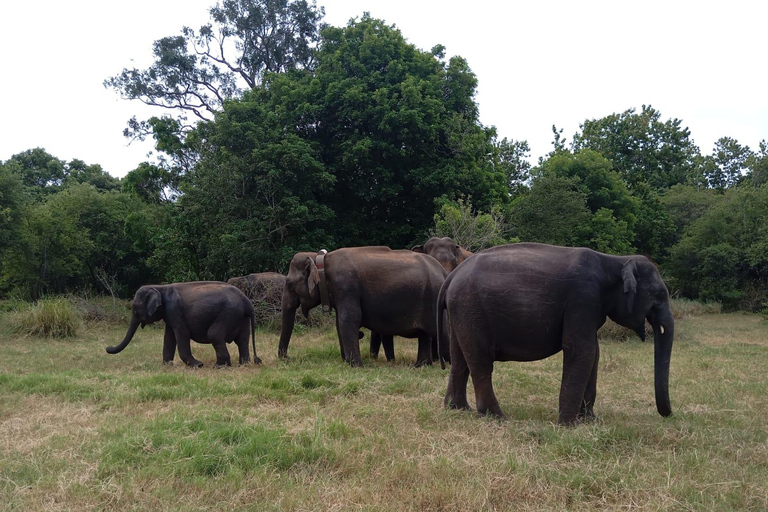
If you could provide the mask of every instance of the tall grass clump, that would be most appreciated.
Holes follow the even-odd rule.
[[[671,303],[674,319],[680,319],[693,316],[699,316],[713,314],[720,314],[722,310],[722,304],[718,302],[703,302],[682,298],[671,298]]]
[[[13,333],[26,335],[56,338],[64,338],[76,336],[82,323],[82,318],[74,306],[68,299],[61,297],[41,299],[28,308],[12,312],[9,319],[9,324]]]

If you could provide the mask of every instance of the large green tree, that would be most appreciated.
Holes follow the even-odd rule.
[[[437,206],[434,199],[443,197],[451,201],[463,196],[481,211],[488,211],[508,198],[505,172],[492,166],[487,157],[493,150],[494,130],[480,126],[475,100],[477,80],[464,59],[455,56],[446,62],[442,59],[443,49],[439,45],[427,53],[408,43],[398,29],[366,15],[342,28],[325,28],[316,71],[301,82],[285,87],[272,84],[285,98],[282,103],[294,106],[300,134],[320,145],[322,161],[337,180],[333,189],[323,200],[335,213],[336,241],[344,245],[385,244],[395,247],[404,247],[428,231]]]
[[[612,161],[615,169],[619,172],[630,189],[634,189],[639,183],[647,183],[657,191],[662,191],[676,184],[689,182],[696,179],[701,172],[696,160],[699,150],[690,137],[690,131],[682,125],[682,121],[678,119],[662,120],[660,112],[650,106],[643,105],[641,111],[637,113],[634,108],[599,119],[587,120],[581,126],[581,132],[574,136],[572,148],[576,151],[586,148],[593,149]]]

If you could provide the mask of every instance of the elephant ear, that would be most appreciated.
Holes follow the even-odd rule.
[[[307,265],[307,284],[310,297],[313,293],[315,288],[319,282],[319,275],[317,267],[312,257],[307,257],[306,261]]]
[[[637,272],[637,265],[635,259],[630,259],[622,266],[622,276],[624,287],[624,292],[627,296],[627,305],[629,313],[633,312],[637,290],[637,282],[636,278]]]
[[[146,305],[148,317],[152,317],[156,313],[158,309],[162,304],[162,300],[160,292],[156,289],[152,288],[149,292]]]
[[[411,251],[418,253],[424,253],[423,245],[416,245],[411,248]]]

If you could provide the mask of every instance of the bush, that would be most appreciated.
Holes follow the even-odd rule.
[[[82,324],[82,319],[79,312],[67,298],[57,297],[41,299],[29,308],[11,312],[9,322],[11,329],[14,333],[33,336],[59,338],[74,337]]]
[[[86,295],[78,296],[68,296],[68,299],[75,307],[84,322],[89,323],[102,322],[122,325],[129,321],[131,313],[131,300],[118,299],[107,297],[90,297]]]

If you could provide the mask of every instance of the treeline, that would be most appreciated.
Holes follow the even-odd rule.
[[[664,120],[650,105],[584,122],[570,142],[553,126],[553,151],[532,167],[526,142],[499,139],[494,128],[481,125],[475,96],[478,80],[462,57],[447,58],[441,45],[425,52],[408,43],[399,30],[367,15],[341,27],[321,26],[322,10],[306,3],[229,0],[212,9],[213,25],[197,33],[189,29],[155,44],[156,63],[148,70],[127,70],[104,82],[125,96],[158,105],[169,102],[183,114],[129,122],[128,137],[153,137],[161,159],[143,164],[118,181],[97,165],[61,161],[38,147],[0,162],[0,293],[31,297],[84,289],[127,296],[144,283],[226,278],[258,271],[283,270],[295,251],[380,244],[403,249],[423,242],[435,229],[444,234],[457,219],[493,225],[494,232],[470,248],[516,240],[590,247],[608,253],[643,253],[658,263],[672,291],[691,298],[722,301],[726,306],[759,309],[768,301],[768,150],[764,140],[757,151],[724,136],[708,155],[703,154],[679,119]],[[283,56],[267,63],[242,45],[241,68],[250,65],[249,73],[230,73],[203,56],[216,33],[246,38],[248,30],[261,30],[259,22],[295,27],[269,55]],[[182,96],[184,81],[190,84],[209,80],[208,95]],[[248,16],[248,9],[280,9],[283,17]],[[279,21],[296,15],[304,25]],[[244,88],[234,85],[246,76]]]

